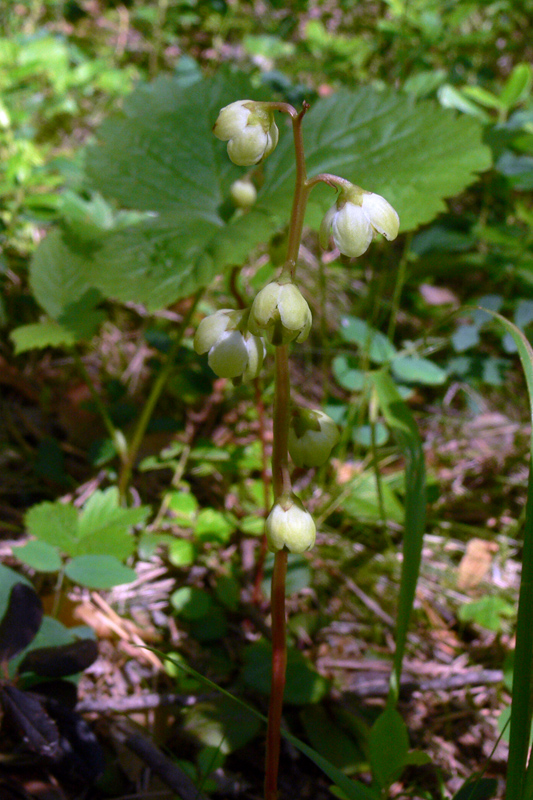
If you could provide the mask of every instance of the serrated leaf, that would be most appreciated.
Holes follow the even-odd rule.
[[[136,508],[124,508],[119,506],[118,491],[114,486],[104,491],[96,490],[86,503],[81,514],[78,525],[78,543],[74,555],[103,554],[111,555],[123,561],[134,552],[136,544],[130,528],[145,521],[150,511],[147,506],[140,506]]]
[[[15,346],[15,354],[18,355],[24,352],[34,349],[42,349],[48,347],[70,347],[75,343],[76,339],[73,333],[53,320],[46,320],[39,322],[20,326],[12,330],[9,335]]]
[[[287,224],[294,183],[294,161],[291,131],[283,130],[279,146],[265,163],[265,183],[250,214],[228,220],[226,205],[231,182],[243,172],[227,158],[225,145],[212,137],[211,128],[221,107],[238,98],[258,96],[245,76],[222,74],[185,88],[180,81],[166,77],[135,91],[126,101],[123,112],[105,122],[98,132],[100,144],[88,150],[87,169],[93,187],[115,205],[152,214],[131,227],[83,241],[53,232],[38,249],[32,265],[31,280],[36,298],[54,319],[93,285],[107,297],[145,303],[151,309],[166,305],[206,285],[229,264],[242,262],[252,248]],[[368,88],[343,92],[317,102],[303,122],[309,173],[334,172],[386,197],[398,210],[404,231],[428,221],[445,208],[443,199],[453,195],[475,180],[476,172],[490,167],[490,152],[481,142],[481,128],[475,120],[459,117],[429,101],[418,102],[404,93]],[[323,186],[313,192],[306,219],[315,228],[334,199],[332,190]]]
[[[306,116],[303,126],[308,173],[332,172],[386,197],[400,215],[401,230],[409,230],[432,219],[446,207],[442,199],[452,196],[476,179],[476,172],[491,167],[490,150],[481,143],[482,129],[475,120],[458,116],[430,101],[416,102],[413,97],[390,90],[378,91],[366,86],[353,92],[345,90],[317,102]],[[289,137],[285,137],[265,163],[265,185],[258,197],[257,206],[285,216],[290,204],[290,188],[294,182],[294,158]],[[312,199],[323,213],[333,202],[331,190],[322,192],[319,199],[313,192]]]
[[[92,285],[88,283],[86,266],[91,250],[77,252],[73,241],[71,247],[60,231],[56,229],[49,233],[36,250],[30,266],[30,284],[36,300],[52,319],[57,320],[63,311],[69,304],[78,300]]]
[[[65,574],[73,581],[87,587],[97,589],[110,589],[117,585],[133,582],[137,577],[136,571],[123,565],[118,559],[110,555],[82,555],[72,559],[65,568]]]
[[[26,515],[25,522],[28,531],[39,540],[57,547],[68,555],[76,554],[78,527],[78,513],[75,507],[70,504],[43,502],[31,508]]]
[[[74,337],[75,341],[91,338],[95,333],[97,329],[105,319],[105,312],[95,309],[102,298],[100,293],[97,289],[91,288],[85,291],[80,298],[68,304],[59,317],[59,323]]]

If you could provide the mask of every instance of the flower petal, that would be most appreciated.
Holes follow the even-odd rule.
[[[397,213],[387,200],[377,194],[366,192],[363,195],[362,208],[370,223],[374,229],[388,240],[394,240],[398,234],[400,221]]]
[[[332,230],[334,241],[341,253],[350,257],[357,257],[363,254],[369,247],[373,237],[373,229],[362,207],[347,201],[344,206],[334,215],[332,222]]]

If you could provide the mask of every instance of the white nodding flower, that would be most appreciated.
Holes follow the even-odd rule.
[[[254,185],[250,180],[242,179],[238,179],[230,186],[230,195],[233,202],[236,207],[242,209],[248,209],[255,204],[257,197],[257,191]]]
[[[306,511],[301,502],[294,494],[284,502],[279,500],[272,508],[266,521],[265,530],[267,543],[270,550],[275,552],[285,548],[292,553],[301,553],[309,549],[314,545],[316,537],[316,526],[310,513]]]
[[[314,410],[297,407],[293,409],[291,424],[289,430],[288,448],[291,458],[297,467],[319,467],[327,461],[333,448],[338,443],[340,436],[339,429],[333,420],[326,414],[320,410]]]
[[[248,329],[255,335],[265,335],[271,343],[277,346],[288,343],[295,340],[300,343],[307,339],[312,323],[312,315],[308,304],[297,287],[291,282],[284,282],[274,281],[263,288],[254,299],[250,312],[248,323]]]
[[[221,140],[228,142],[227,149],[229,157],[234,164],[241,166],[251,166],[259,163],[273,151],[277,144],[279,136],[279,132],[274,120],[273,111],[264,103],[247,100],[239,100],[221,109],[213,129],[214,135]]]
[[[208,364],[218,377],[246,380],[257,377],[261,369],[265,353],[265,347],[262,339],[249,333],[245,327],[247,312],[222,309],[200,321],[193,343],[195,351],[201,355],[208,352]]]
[[[377,194],[363,190],[353,185],[342,190],[337,202],[326,214],[321,225],[319,238],[322,247],[327,249],[330,233],[335,244],[342,254],[352,257],[360,256],[367,250],[376,234],[381,234],[388,240],[393,240],[397,236],[399,228],[399,218],[397,213],[387,200]]]

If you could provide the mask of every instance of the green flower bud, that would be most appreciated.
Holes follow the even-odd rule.
[[[361,256],[368,248],[373,238],[379,233],[389,240],[396,238],[399,228],[399,218],[397,213],[389,203],[380,195],[363,190],[354,185],[347,189],[343,189],[336,204],[326,214],[321,225],[319,238],[321,246],[326,249],[331,232],[335,244],[342,254],[352,257]]]
[[[322,411],[299,408],[295,408],[293,414],[289,434],[288,447],[290,456],[297,467],[319,467],[327,461],[333,448],[338,443],[340,436],[338,427],[332,419]]]
[[[286,547],[291,553],[301,553],[309,549],[314,545],[316,537],[316,527],[312,517],[305,509],[302,503],[294,494],[285,502],[279,502],[274,505],[266,521],[266,536],[269,549],[274,552],[281,550]]]
[[[308,304],[297,287],[292,282],[282,283],[274,281],[262,289],[255,298],[251,307],[248,325],[249,331],[255,335],[265,335],[275,345],[287,344],[292,341],[303,342],[308,336],[312,322],[312,315]]]
[[[250,166],[259,163],[274,150],[278,142],[279,132],[274,120],[274,114],[267,104],[248,100],[241,100],[230,104],[221,110],[213,129],[214,135],[223,141],[227,141],[228,154],[232,162],[240,166]]]
[[[244,179],[239,179],[233,183],[230,189],[230,195],[234,205],[238,208],[247,209],[255,204],[257,196],[257,190],[251,181]]]
[[[195,351],[199,354],[208,353],[208,363],[212,370],[220,377],[246,380],[257,377],[262,366],[265,352],[264,344],[261,338],[251,335],[245,328],[247,312],[222,309],[202,320],[196,332],[193,343]]]

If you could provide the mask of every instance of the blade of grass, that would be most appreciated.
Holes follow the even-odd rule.
[[[517,619],[510,726],[510,738],[508,763],[506,800],[525,800],[533,797],[533,768],[531,759],[526,771],[529,744],[529,735],[531,723],[531,690],[533,674],[533,626],[531,618],[533,603],[533,486],[532,471],[530,465],[526,505],[521,577]],[[497,313],[485,309],[481,309],[491,315],[512,337],[516,344],[524,373],[528,392],[532,425],[532,437],[530,447],[530,457],[533,457],[533,350],[524,334],[512,323]]]
[[[405,511],[403,552],[396,635],[396,648],[390,682],[388,705],[395,706],[399,697],[400,679],[409,623],[414,601],[420,566],[424,531],[426,518],[426,488],[424,455],[418,429],[409,409],[401,397],[388,371],[384,369],[371,374],[381,410],[396,439],[405,461]]]
[[[371,789],[361,782],[350,779],[340,770],[313,749],[288,732],[282,729],[282,736],[311,760],[341,789],[350,800],[377,800],[378,796]],[[178,668],[183,670],[208,687],[220,693],[242,707],[267,724],[269,719],[247,703],[204,676],[188,665],[178,661],[156,649],[147,647],[163,661],[169,661]]]

